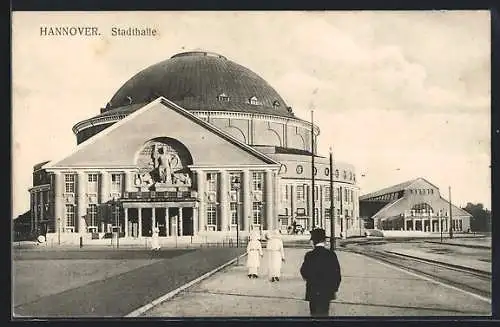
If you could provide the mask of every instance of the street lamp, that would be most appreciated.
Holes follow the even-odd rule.
[[[330,172],[329,176],[330,180],[330,245],[331,251],[335,251],[335,215],[334,194],[333,173],[333,152],[332,147],[330,147],[329,158],[329,164]]]
[[[241,186],[240,177],[238,176],[232,176],[231,181],[231,188],[235,190],[236,192],[236,228],[237,244],[237,248],[239,248],[239,210],[240,202],[239,200],[240,196],[239,191]]]
[[[451,194],[451,186],[449,186],[449,222],[449,227],[448,225],[449,232],[449,236],[451,240],[453,237],[453,224],[452,211]]]

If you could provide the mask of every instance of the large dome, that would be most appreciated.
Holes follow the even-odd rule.
[[[153,65],[139,72],[124,84],[116,93],[102,112],[104,115],[119,111],[132,111],[136,109],[137,105],[149,102],[161,95],[188,110],[221,111],[230,111],[268,114],[287,117],[293,117],[291,111],[278,93],[262,78],[248,69],[217,54],[208,52],[186,52],[177,54],[166,60]]]

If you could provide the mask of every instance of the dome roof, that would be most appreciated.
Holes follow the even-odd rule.
[[[294,117],[282,98],[266,81],[250,70],[217,54],[208,52],[187,52],[177,54],[166,60],[153,65],[139,72],[129,80],[117,91],[108,104],[102,111],[102,116],[119,110],[132,111],[136,110],[135,104],[143,104],[162,96],[189,110],[231,111],[270,114],[279,116]]]

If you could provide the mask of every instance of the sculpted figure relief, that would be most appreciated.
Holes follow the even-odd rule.
[[[140,187],[142,191],[149,190],[156,190],[171,186],[191,186],[191,179],[188,173],[184,171],[181,160],[176,151],[167,144],[159,142],[152,142],[143,149],[143,156],[139,157],[139,173],[135,181],[136,186]]]

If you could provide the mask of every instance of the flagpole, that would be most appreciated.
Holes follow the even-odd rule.
[[[311,110],[311,168],[312,190],[312,194],[311,192],[312,198],[312,229],[316,228],[315,223],[315,191],[315,168],[314,163],[315,165],[314,142],[314,110]]]
[[[334,197],[333,176],[333,152],[332,147],[330,147],[329,160],[329,164],[330,172],[329,176],[330,182],[330,233],[330,247],[331,251],[335,251],[335,219],[334,221],[335,215]]]

